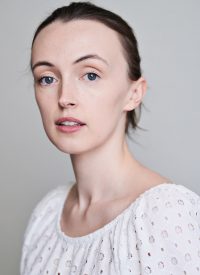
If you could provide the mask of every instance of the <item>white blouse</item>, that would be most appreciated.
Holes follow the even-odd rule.
[[[69,191],[72,186],[60,186],[46,195],[43,199],[36,207],[31,217],[25,234],[21,262],[21,275],[35,275],[39,274],[58,275],[91,275],[95,274],[117,275],[117,274],[124,275],[128,274],[139,275],[144,275],[148,274],[157,275],[195,275],[200,274],[200,196],[182,185],[178,185],[174,183],[164,183],[153,187],[144,192],[134,201],[120,214],[109,223],[92,233],[81,237],[72,237],[68,236],[61,231],[60,225],[60,221],[65,200]]]

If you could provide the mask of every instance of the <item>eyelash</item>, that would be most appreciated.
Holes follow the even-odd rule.
[[[97,73],[91,71],[91,72],[86,73],[84,76],[84,77],[90,75],[94,75],[95,77],[95,79],[93,80],[89,79],[91,80],[88,79],[89,83],[90,82],[96,81],[96,76],[98,80],[100,77]]]
[[[53,77],[51,76],[44,76],[40,78],[36,81],[42,86],[48,86],[55,83],[56,82],[58,81]],[[42,81],[46,79],[50,79],[53,80],[53,83],[49,83],[48,85],[48,83],[42,84]]]

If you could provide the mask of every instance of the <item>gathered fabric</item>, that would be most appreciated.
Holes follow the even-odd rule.
[[[39,274],[58,275],[94,275],[98,274],[115,275],[144,275],[148,274],[157,275],[195,275],[200,274],[200,197],[194,192],[184,186],[166,182],[153,187],[147,190],[143,193],[115,218],[107,224],[93,232],[81,237],[71,237],[66,235],[61,229],[60,222],[65,201],[69,192],[73,185],[65,186],[60,186],[50,192],[38,203],[31,216],[25,233],[21,259],[21,275],[35,275]]]

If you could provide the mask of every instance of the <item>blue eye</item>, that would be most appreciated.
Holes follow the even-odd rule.
[[[86,75],[88,79],[88,80],[92,81],[96,80],[99,76],[95,73],[87,73]]]
[[[49,76],[45,76],[39,79],[39,83],[44,86],[47,86],[52,84],[56,82],[54,81],[56,81],[54,77]]]

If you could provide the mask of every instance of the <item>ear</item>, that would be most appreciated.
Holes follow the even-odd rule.
[[[139,106],[142,101],[147,89],[147,85],[146,80],[142,77],[140,77],[137,81],[133,81],[130,86],[129,89],[126,101],[126,103],[123,110],[126,111],[130,111],[134,109]]]

